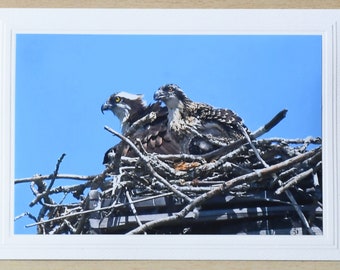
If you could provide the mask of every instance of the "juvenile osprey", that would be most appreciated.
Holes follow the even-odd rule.
[[[180,87],[174,84],[166,84],[158,89],[154,95],[154,99],[158,101],[163,101],[166,105],[168,109],[168,128],[169,132],[174,138],[182,143],[182,151],[192,154],[201,154],[209,152],[218,148],[222,145],[226,145],[243,137],[243,129],[247,130],[240,117],[236,115],[233,111],[226,109],[215,108],[207,104],[195,102],[189,99]]]
[[[109,98],[101,107],[102,114],[109,109],[120,121],[123,135],[127,135],[126,134],[133,123],[152,112],[156,113],[156,118],[154,121],[145,123],[132,134],[128,134],[128,138],[138,146],[141,144],[146,151],[150,153],[158,153],[162,154],[173,153],[180,153],[179,145],[171,140],[167,133],[167,107],[161,107],[160,102],[152,103],[154,104],[147,105],[142,95],[131,94],[126,92],[120,92],[112,95]],[[103,164],[106,164],[110,162],[114,156],[117,145],[108,150],[105,154]],[[123,153],[123,155],[132,156],[136,154],[127,147]],[[136,141],[140,139],[140,143]]]

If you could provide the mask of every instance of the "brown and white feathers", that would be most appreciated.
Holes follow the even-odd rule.
[[[232,110],[219,108],[215,108],[210,105],[204,103],[194,102],[188,98],[182,89],[175,84],[166,84],[158,89],[154,95],[154,99],[165,103],[168,109],[168,129],[174,138],[182,142],[182,151],[192,154],[201,154],[214,150],[223,145],[225,145],[244,137],[243,129],[247,130],[240,117],[235,114]]]
[[[137,147],[142,148],[147,152],[152,153],[168,154],[169,153],[180,153],[179,145],[171,140],[167,133],[167,108],[161,106],[160,101],[147,106],[142,95],[137,95],[124,92],[120,92],[112,95],[109,98],[101,107],[102,112],[109,110],[120,120],[122,130],[122,134],[127,136]],[[132,133],[129,132],[129,128],[137,121],[151,113],[152,112],[156,113],[156,119],[153,121],[145,122]],[[113,158],[118,145],[116,145],[108,150],[105,154],[103,163],[106,164],[110,162]],[[122,154],[128,156],[136,156],[136,154],[127,146]]]
[[[147,113],[146,109],[147,109],[146,103],[143,99],[143,95],[139,94],[132,94],[125,92],[119,92],[111,95],[107,101],[100,107],[102,112],[109,110],[118,118],[120,122],[123,135],[125,134],[128,129],[137,119],[141,118],[140,114],[146,115]]]

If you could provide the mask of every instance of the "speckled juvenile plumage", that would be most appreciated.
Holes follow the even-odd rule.
[[[204,103],[194,102],[188,98],[180,87],[174,84],[166,84],[158,89],[154,95],[154,99],[163,101],[166,105],[168,109],[168,129],[172,136],[181,142],[182,146],[182,151],[192,154],[202,154],[214,150],[223,144],[228,144],[243,137],[243,128],[247,130],[240,117],[235,114],[232,110],[219,108],[215,108],[212,106]]]

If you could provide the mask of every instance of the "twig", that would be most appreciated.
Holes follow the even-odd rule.
[[[307,144],[305,143],[311,144],[315,144],[320,145],[322,142],[321,138],[318,137],[314,138],[313,137],[309,137],[302,139],[297,138],[293,139],[282,138],[276,137],[272,137],[274,138],[268,138],[260,140],[258,140],[259,143],[263,142],[274,143],[274,142],[282,144]]]
[[[106,126],[104,128],[121,139],[129,145],[141,159],[146,167],[153,176],[170,190],[180,197],[189,202],[191,201],[191,198],[181,192],[177,190],[166,180],[156,172],[150,164],[150,159],[143,155],[139,150],[129,139],[117,132],[110,128]]]
[[[179,160],[192,162],[190,161],[199,161],[204,162],[204,159],[200,156],[196,155],[184,154],[157,154],[155,155],[159,158],[158,159],[170,161],[171,160]]]
[[[127,206],[130,204],[128,203],[121,203],[117,204],[104,207],[98,209],[84,210],[80,212],[72,213],[62,216],[43,221],[38,222],[26,225],[24,226],[27,228],[52,222],[65,219],[66,218],[74,217],[79,215],[93,213],[99,211],[103,211],[110,210],[114,208],[118,208]],[[173,192],[167,192],[169,193],[165,193],[136,200],[133,201],[134,204],[141,202],[142,202],[159,198],[173,195]]]
[[[69,228],[70,228],[71,233],[76,233],[76,228],[73,227],[71,222],[66,219],[63,221],[63,226],[64,224]]]
[[[253,150],[255,155],[260,162],[265,166],[263,167],[267,167],[268,168],[269,166],[262,158],[257,149],[252,142],[248,134],[243,126],[239,125],[240,130],[241,129],[244,136],[247,140],[249,144]]]
[[[310,235],[315,235],[315,234],[312,229],[311,229],[309,224],[301,209],[300,208],[299,204],[296,201],[292,194],[289,190],[286,190],[284,191],[287,196],[292,203],[293,206],[301,220],[304,225],[307,229]]]
[[[294,197],[288,188],[284,189],[283,190],[291,202],[298,215],[310,234],[315,234],[311,229],[309,224],[307,220],[299,206],[296,201]],[[262,158],[255,147],[250,140],[250,139],[246,133],[244,130],[244,134],[251,146],[255,153],[255,154],[260,161],[264,166],[264,167],[268,168],[270,167]],[[275,183],[277,179],[279,179],[276,173],[273,173],[274,181]],[[279,180],[278,180],[280,184],[283,183]]]
[[[186,206],[179,212],[173,216],[163,219],[148,222],[137,228],[127,233],[130,234],[138,234],[143,232],[147,232],[148,230],[157,226],[160,226],[169,222],[173,222],[182,218],[183,218],[191,211],[195,208],[201,205],[209,199],[221,193],[221,192],[230,190],[234,186],[247,182],[248,183],[253,181],[262,179],[275,173],[292,165],[300,162],[314,155],[322,154],[321,153],[320,149],[315,149],[295,157],[272,166],[268,168],[264,168],[255,172],[250,173],[246,175],[240,176],[226,182],[210,191],[207,192],[199,196],[194,199]]]
[[[15,184],[19,184],[23,183],[40,181],[45,180],[51,180],[54,176],[54,179],[69,179],[83,181],[91,180],[96,177],[94,176],[86,176],[70,174],[59,174],[55,176],[53,175],[55,174],[52,174],[48,175],[36,175],[32,177],[26,178],[15,179]]]
[[[130,208],[135,217],[137,222],[139,226],[142,226],[142,224],[137,214],[137,211],[134,205],[128,190],[126,188],[126,196],[128,200]],[[145,231],[144,234],[147,234]]]
[[[210,152],[203,155],[201,156],[207,160],[210,160],[224,154],[232,151],[236,149],[240,146],[248,142],[246,138],[242,138],[238,140],[234,142],[229,145],[225,146],[211,152]],[[276,115],[275,115],[273,119],[268,122],[267,124],[260,128],[256,131],[250,134],[250,138],[255,139],[261,136],[272,129],[272,128],[285,118],[287,111],[288,110],[283,110]]]
[[[261,136],[269,131],[280,122],[285,118],[288,111],[287,109],[284,109],[277,114],[266,124],[262,127],[257,130],[253,133],[252,134],[251,138],[256,138]]]
[[[233,207],[240,207],[249,212],[249,204],[268,210],[272,202],[289,205],[289,212],[284,212],[283,208],[276,210],[284,216],[291,217],[292,223],[301,220],[311,235],[313,233],[304,213],[311,211],[318,205],[322,208],[318,175],[322,178],[321,169],[321,147],[314,146],[322,143],[321,139],[309,137],[302,139],[271,138],[259,140],[255,139],[271,129],[285,117],[287,111],[283,110],[264,126],[253,133],[244,132],[244,138],[204,155],[162,155],[143,151],[143,147],[133,135],[136,130],[156,116],[151,114],[135,124],[122,135],[107,127],[105,129],[122,140],[114,147],[116,155],[100,174],[92,176],[84,176],[58,173],[63,156],[57,162],[55,171],[50,175],[41,175],[14,180],[16,184],[30,182],[32,191],[41,206],[38,218],[34,219],[35,223],[26,226],[38,226],[38,233],[50,234],[67,233],[91,233],[93,228],[98,233],[104,227],[109,234],[130,230],[130,218],[138,227],[128,233],[146,233],[152,228],[165,225],[163,233],[172,233],[172,222],[177,222],[180,227],[184,225],[181,221],[186,218],[190,229],[192,223],[201,227],[202,219],[194,220],[197,216],[196,210],[202,206],[202,215],[221,213],[225,216],[225,211],[232,211]],[[54,204],[50,195],[63,192],[65,199],[70,193],[77,199],[76,203],[63,204],[63,199]],[[53,187],[59,178],[85,181],[78,185]],[[90,219],[96,219],[99,224],[98,230],[86,224]],[[300,195],[298,203],[289,189],[294,186]],[[92,192],[100,191],[99,201],[90,201]],[[276,189],[271,185],[273,177],[278,179],[282,186]],[[259,220],[264,221],[273,217],[266,212],[268,216],[256,216]],[[231,204],[232,208],[221,208],[220,202]],[[84,194],[86,188],[92,188],[84,200]],[[166,218],[160,218],[174,211],[178,212]],[[287,196],[275,196],[285,191]],[[293,206],[299,217],[299,219],[292,211]],[[171,195],[172,198],[156,199]],[[247,227],[246,220],[239,220]],[[110,220],[120,222],[111,224]],[[125,157],[126,153],[134,158]],[[155,212],[149,209],[153,205]],[[226,196],[225,201],[219,196]],[[120,223],[118,230],[114,227]],[[108,221],[106,225],[100,223]],[[46,184],[47,179],[52,181]],[[272,226],[266,229],[273,230]]]
[[[291,187],[295,185],[299,182],[313,173],[313,168],[310,169],[299,174],[293,177],[282,186],[275,191],[275,193],[279,195],[280,194],[285,191]]]
[[[26,216],[27,216],[32,219],[36,222],[38,221],[36,217],[30,213],[28,212],[24,212],[26,213],[22,213],[21,215],[15,217],[14,220],[15,221]]]
[[[46,191],[48,193],[52,187],[56,178],[57,177],[60,165],[63,159],[66,155],[64,152],[59,159],[58,159],[55,170],[52,175],[51,181]]]
[[[128,129],[124,134],[124,136],[129,137],[129,136],[137,131],[137,129],[144,125],[144,124],[153,122],[156,118],[157,116],[155,112],[151,112],[151,113],[139,119],[131,125]],[[117,174],[119,169],[119,165],[121,161],[123,152],[126,150],[126,144],[127,144],[124,140],[117,145],[117,149],[115,155],[112,166],[113,171]]]
[[[61,157],[58,160],[56,166],[56,168],[52,175],[51,181],[49,185],[46,190],[37,195],[35,199],[30,203],[30,207],[32,207],[33,206],[43,198],[46,200],[53,185],[57,175],[58,175],[59,167],[62,161],[66,154],[64,152]],[[49,201],[48,199],[47,203],[51,203],[50,199]]]

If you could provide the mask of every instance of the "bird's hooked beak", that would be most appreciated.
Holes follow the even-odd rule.
[[[108,110],[112,110],[112,105],[110,103],[106,102],[104,104],[103,103],[101,107],[101,111],[104,115],[104,111]]]

